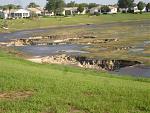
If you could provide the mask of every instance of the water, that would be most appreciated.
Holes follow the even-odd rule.
[[[16,49],[27,54],[34,56],[45,56],[58,54],[62,54],[62,53],[78,55],[86,53],[89,53],[85,51],[80,50],[82,49],[86,47],[86,46],[74,44],[64,44],[62,45],[51,45],[35,46],[29,46],[15,47],[15,49]]]
[[[25,38],[32,37],[34,33],[47,33],[45,32],[51,33],[49,32],[53,33],[53,31],[58,30],[70,28],[97,28],[97,27],[102,29],[106,28],[107,30],[111,25],[111,27],[115,26],[131,25],[136,25],[141,24],[145,26],[149,26],[150,22],[150,21],[147,21],[143,22],[134,22],[114,23],[110,23],[98,25],[82,25],[72,26],[60,27],[42,28],[31,30],[24,30],[16,32],[10,33],[4,33],[0,34],[0,42],[8,41],[11,39]],[[58,45],[40,46],[32,46],[16,47],[14,48],[29,55],[38,57],[52,55],[63,53],[65,53],[73,55],[79,55],[88,53],[87,51],[83,51],[81,50],[87,47],[87,46],[71,44],[69,46],[69,44],[67,45]],[[113,72],[111,73],[122,75],[129,75],[137,77],[150,77],[150,67],[144,66],[131,66],[133,67],[128,67],[119,69],[118,71]],[[150,43],[149,39],[148,41],[144,41],[142,44],[137,46],[136,48],[129,51],[131,53],[138,53],[143,55],[143,50],[145,46],[150,44]],[[101,48],[101,50],[105,50],[105,48]],[[146,54],[144,54],[148,56],[150,55]]]
[[[119,75],[124,75],[124,76],[128,75],[129,76],[130,75],[136,77],[150,77],[150,66],[138,65],[134,66],[133,66],[122,68],[116,71],[112,72],[111,73]]]

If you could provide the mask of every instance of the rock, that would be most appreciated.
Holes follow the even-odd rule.
[[[61,54],[63,55],[59,55],[51,56],[43,57],[41,60],[42,63],[57,64],[72,65],[78,66],[84,68],[94,69],[99,70],[104,70],[113,71],[120,68],[124,67],[131,66],[138,64],[140,64],[140,62],[135,61],[119,60],[104,60],[92,58],[88,58],[83,56],[69,56],[65,54]]]

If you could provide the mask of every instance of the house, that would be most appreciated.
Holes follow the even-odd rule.
[[[34,13],[39,16],[40,16],[44,14],[44,8],[38,7],[34,8],[27,8],[27,10],[31,13],[29,14]]]
[[[63,9],[65,10],[61,13],[64,15],[71,15],[79,13],[78,12],[78,7],[67,7]]]
[[[90,9],[90,14],[102,14],[102,12],[101,7],[103,6],[100,6],[96,7]],[[109,6],[110,10],[109,12],[104,12],[107,14],[117,14],[118,9],[117,6]]]
[[[149,11],[150,13],[150,9],[146,9],[148,13]]]
[[[135,13],[139,13],[141,11],[137,9],[139,8],[136,6],[132,8],[131,7],[131,12]],[[144,10],[143,8],[142,12],[146,12],[146,7],[144,7]]]
[[[19,9],[13,12],[11,12],[11,18],[26,18],[30,17],[30,12],[24,9]]]
[[[96,6],[98,7],[94,7],[89,10],[90,14],[94,14],[98,13],[101,14],[101,6]]]
[[[0,11],[0,17],[4,19],[12,18],[16,18],[14,19],[19,18],[26,18],[30,17],[30,12],[24,9],[11,9],[13,10],[8,11],[10,10],[6,10]]]
[[[78,7],[67,7],[63,9],[65,10],[61,13],[64,15],[69,15],[78,14],[86,14],[86,13],[88,9],[89,8],[84,7],[83,13],[82,11],[81,13],[78,11]]]
[[[113,6],[109,6],[110,10],[108,13],[109,14],[117,14],[118,10],[118,7]]]
[[[44,11],[43,15],[46,16],[54,16],[54,12],[49,12],[48,10],[44,10]]]

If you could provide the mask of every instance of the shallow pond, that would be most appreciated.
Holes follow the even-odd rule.
[[[150,66],[139,65],[135,66],[134,66],[122,68],[113,72],[110,73],[121,75],[121,76],[124,75],[128,75],[129,76],[130,75],[136,77],[150,77]]]
[[[68,54],[81,55],[79,54],[89,53],[85,51],[82,51],[83,48],[87,47],[87,46],[72,44],[63,44],[61,45],[50,45],[46,46],[48,45],[44,46],[46,45],[40,46],[29,46],[15,47],[15,49],[16,49],[27,54],[34,56],[45,56],[59,54],[64,54],[62,53]]]

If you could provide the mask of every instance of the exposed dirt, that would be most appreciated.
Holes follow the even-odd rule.
[[[137,61],[121,60],[104,59],[96,58],[90,58],[83,56],[71,56],[64,54],[61,55],[49,56],[41,58],[28,59],[26,60],[32,61],[38,63],[54,64],[58,64],[71,65],[80,67],[85,68],[100,70],[104,70],[111,71],[117,70],[124,67],[127,67],[136,65],[141,64],[141,63]]]
[[[0,92],[0,99],[5,100],[10,100],[21,99],[25,99],[32,96],[33,94],[33,92],[31,91],[12,91],[10,92]]]

